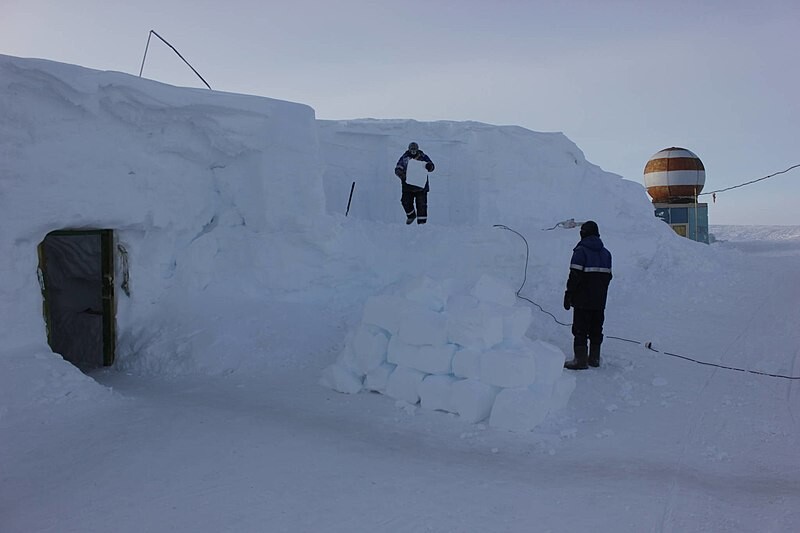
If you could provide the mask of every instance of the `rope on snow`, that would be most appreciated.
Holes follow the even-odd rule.
[[[763,372],[711,363],[695,359],[685,356],[655,349],[650,341],[644,342],[611,335],[605,335],[606,338],[642,345],[648,350],[670,356],[696,363],[701,365],[742,372],[771,377],[793,380],[800,380],[800,376],[790,376]],[[552,317],[555,322],[563,326],[572,326],[558,320],[556,316],[542,308],[539,304],[528,298],[520,295],[521,290],[524,286],[527,279],[527,273],[529,258],[529,245],[527,239],[520,233],[502,224],[496,224],[492,227],[501,228],[512,232],[520,237],[524,241],[526,249],[525,268],[522,285],[516,292],[516,296],[534,305],[542,312]],[[554,229],[565,223],[572,223],[574,227],[581,224],[574,221],[574,219],[569,219],[568,221],[564,221],[549,229]]]

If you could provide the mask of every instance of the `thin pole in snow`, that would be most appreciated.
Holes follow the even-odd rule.
[[[143,70],[147,53],[148,52],[150,40],[153,33],[152,29],[148,35],[148,37],[143,57],[143,60],[140,68],[139,77],[143,76],[142,75]]]
[[[347,216],[349,213],[350,208],[354,189],[356,181],[353,181],[351,187],[345,216]]]

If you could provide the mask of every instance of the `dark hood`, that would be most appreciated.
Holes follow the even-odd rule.
[[[576,248],[582,246],[587,248],[591,250],[601,250],[604,246],[602,241],[600,237],[592,235],[593,236],[588,236],[581,239]]]

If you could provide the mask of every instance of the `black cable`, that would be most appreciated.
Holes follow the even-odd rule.
[[[699,196],[713,194],[723,192],[741,187],[755,183],[775,176],[781,174],[788,172],[793,169],[800,167],[800,164],[797,164],[790,167],[785,170],[744,183],[730,187],[713,191],[705,192],[697,195]]]
[[[570,327],[572,324],[565,323],[558,320],[556,316],[549,312],[543,309],[540,305],[533,301],[518,294],[517,295],[519,298],[527,301],[534,305],[542,312],[552,317],[555,322],[566,327]]]
[[[649,350],[693,362],[699,364],[724,369],[737,371],[772,377],[794,380],[800,379],[800,376],[790,376],[763,372],[739,368],[701,361],[685,356],[668,352],[664,352],[654,349],[651,342],[648,342],[643,345]]]
[[[518,235],[524,241],[526,248],[525,269],[522,283],[518,290],[515,293],[517,297],[526,301],[534,305],[542,312],[552,317],[558,324],[569,327],[571,324],[564,323],[558,320],[556,316],[542,308],[539,304],[528,298],[520,295],[520,293],[526,282],[527,276],[527,271],[529,260],[529,245],[525,237],[518,232],[504,225],[496,224],[492,227],[498,227],[512,232]]]
[[[529,246],[527,241],[523,235],[516,231],[504,225],[496,224],[492,227],[499,227],[505,229],[514,233],[518,235],[524,241],[526,248],[525,268],[524,273],[523,280],[521,285],[515,293],[518,297],[520,292],[524,286],[526,282],[527,276],[527,271],[529,259]]]
[[[609,335],[605,335],[604,337],[614,339],[631,343],[639,344],[643,344],[639,341]]]
[[[210,90],[212,90],[210,86],[202,76],[197,71],[180,53],[176,48],[162,37],[156,32],[154,30],[150,30],[144,55],[142,63],[140,70],[139,77],[141,77],[147,53],[149,47],[150,37],[154,35],[159,38],[162,42],[172,49],[178,56],[198,77],[206,86]]]
[[[800,380],[800,376],[790,376],[778,374],[774,374],[739,368],[701,361],[685,356],[657,350],[652,347],[652,342],[644,342],[611,335],[605,335],[605,338],[619,340],[625,342],[642,345],[649,350],[654,352],[659,353],[693,362],[699,364],[724,369],[772,377],[794,380]],[[504,225],[496,224],[492,227],[498,227],[513,232],[522,238],[526,247],[525,274],[522,284],[516,293],[517,297],[526,301],[536,306],[539,310],[553,318],[556,323],[567,327],[572,326],[558,320],[556,316],[542,308],[539,304],[530,299],[519,294],[525,284],[527,277],[527,271],[529,259],[529,244],[523,235],[516,231]]]

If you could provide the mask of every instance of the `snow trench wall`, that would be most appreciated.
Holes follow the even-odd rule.
[[[222,272],[258,262],[265,252],[252,244],[262,235],[300,231],[324,210],[314,111],[308,106],[270,99],[174,87],[120,73],[102,72],[53,62],[0,56],[0,205],[0,320],[5,348],[46,342],[37,272],[37,247],[49,232],[60,229],[112,229],[129,254],[133,290],[129,299],[123,295],[117,278],[118,328],[123,335],[126,325],[170,300],[171,290],[203,291]]]
[[[392,170],[410,141],[418,142],[421,149],[436,163],[436,170],[430,174],[429,221],[436,224],[454,226],[535,221],[539,226],[572,217],[576,219],[614,220],[621,224],[639,223],[654,217],[643,186],[605,171],[587,161],[579,148],[561,133],[534,132],[518,126],[497,126],[473,122],[394,120],[361,119],[345,121],[318,120],[321,155],[325,165],[323,177],[327,212],[344,214],[352,181],[356,184],[349,216],[368,220],[395,223],[405,219],[400,203],[401,185]],[[570,197],[570,206],[565,206],[563,200],[565,193]],[[597,190],[608,192],[599,200]]]

